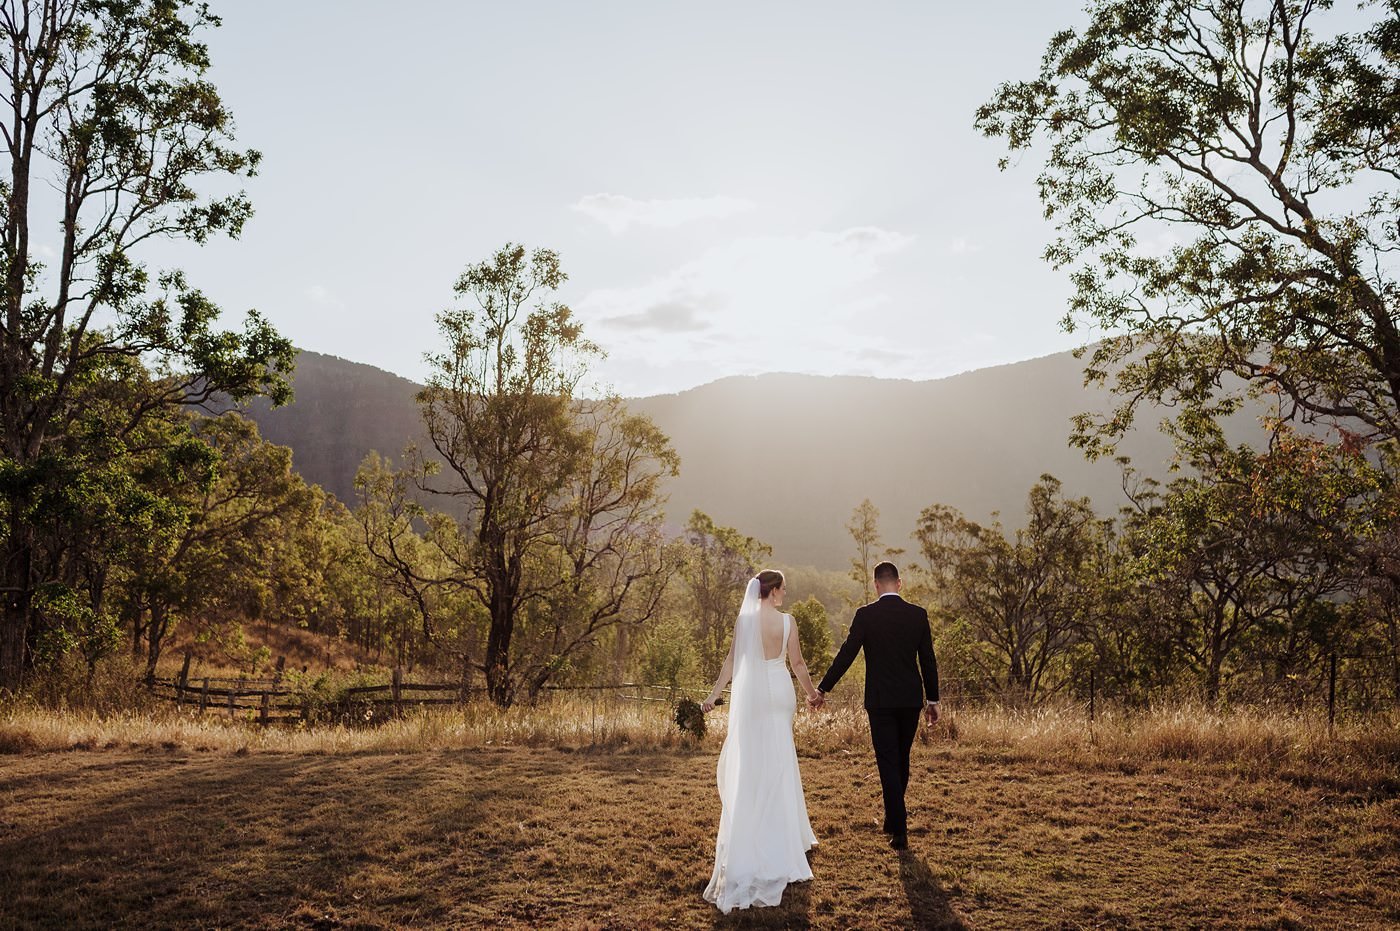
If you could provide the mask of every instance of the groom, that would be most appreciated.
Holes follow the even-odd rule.
[[[900,598],[901,583],[897,569],[891,562],[882,562],[873,569],[877,600],[856,610],[845,641],[818,688],[817,697],[808,703],[818,709],[862,648],[866,655],[865,707],[868,715],[872,742],[881,782],[885,811],[883,828],[895,850],[907,848],[907,814],[904,800],[910,773],[910,753],[921,709],[931,726],[938,718],[938,675],[927,611]]]

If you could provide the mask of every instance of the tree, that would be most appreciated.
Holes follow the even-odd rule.
[[[1217,417],[1239,407],[1241,385],[1278,397],[1280,419],[1329,424],[1365,443],[1400,438],[1400,330],[1396,326],[1394,258],[1400,246],[1400,190],[1400,5],[1390,0],[1372,30],[1326,38],[1332,24],[1319,21],[1332,3],[1308,0],[1220,3],[1203,0],[1096,0],[1088,6],[1089,26],[1053,37],[1034,80],[1007,83],[976,113],[983,134],[1004,137],[1012,154],[1048,142],[1048,160],[1038,180],[1041,201],[1061,233],[1045,254],[1056,267],[1072,266],[1076,291],[1064,326],[1094,325],[1111,335],[1094,348],[1085,378],[1101,383],[1112,377],[1122,401],[1108,418],[1079,417],[1075,440],[1093,454],[1108,452],[1144,402],[1176,404],[1195,430],[1214,430]]]
[[[176,271],[162,272],[154,283],[138,255],[141,244],[157,236],[205,242],[213,234],[237,235],[252,211],[244,194],[201,198],[195,186],[203,180],[252,174],[260,155],[231,147],[232,119],[206,75],[210,59],[197,34],[219,23],[204,5],[185,0],[0,0],[0,77],[3,135],[11,166],[0,188],[3,229],[0,268],[5,284],[0,335],[0,497],[6,523],[0,555],[0,689],[17,689],[39,636],[36,592],[56,581],[45,576],[39,536],[51,517],[40,503],[70,469],[62,441],[81,412],[74,401],[80,386],[110,357],[148,359],[157,369],[153,390],[128,412],[128,430],[161,408],[268,392],[278,403],[290,396],[284,373],[292,367],[292,347],[253,313],[241,335],[213,330],[218,308]],[[57,238],[49,265],[36,260],[31,232]],[[33,196],[48,186],[59,196]]]
[[[1082,693],[1085,674],[1092,668],[1100,694],[1111,695],[1124,702],[1142,702],[1177,683],[1186,667],[1175,640],[1183,610],[1177,589],[1161,583],[1146,555],[1154,543],[1149,511],[1140,507],[1124,508],[1117,523],[1106,522],[1093,550],[1086,571],[1088,582],[1083,612],[1077,624],[1086,649],[1077,670]],[[1146,500],[1139,490],[1133,497],[1140,505]],[[1131,481],[1135,473],[1128,471],[1124,478]]]
[[[856,554],[851,563],[850,576],[865,594],[865,602],[874,601],[873,572],[876,556],[883,550],[882,559],[893,559],[904,553],[902,549],[885,547],[880,538],[879,525],[879,511],[867,497],[853,510],[851,521],[846,525],[856,547]]]
[[[467,268],[454,286],[457,295],[474,305],[447,310],[437,318],[445,349],[427,357],[433,371],[417,398],[434,458],[410,449],[407,470],[394,476],[373,462],[361,473],[367,541],[423,615],[425,634],[432,640],[444,598],[461,593],[476,600],[489,620],[481,666],[493,702],[510,706],[522,684],[534,694],[605,627],[652,616],[658,583],[670,572],[658,539],[661,477],[675,473],[678,462],[665,437],[644,418],[631,416],[617,399],[585,400],[575,396],[589,359],[600,355],[566,305],[548,299],[566,280],[556,253],[508,244],[486,261]],[[430,560],[414,559],[398,542],[412,544],[416,519],[425,521]],[[524,624],[532,638],[523,669],[513,642]],[[415,497],[446,502],[452,512],[427,510]]]
[[[716,674],[729,648],[729,638],[743,598],[746,583],[758,570],[760,561],[771,555],[771,547],[730,527],[718,525],[707,515],[696,509],[684,529],[688,550],[683,570],[697,623],[695,630],[700,662],[704,675]]]
[[[703,675],[697,670],[693,633],[686,618],[678,613],[672,613],[647,629],[637,652],[637,682],[669,687],[673,694],[685,684],[703,680]]]
[[[564,304],[542,302],[528,310],[532,298],[558,290],[565,280],[556,254],[509,244],[487,261],[467,268],[455,286],[456,295],[473,299],[478,308],[456,308],[439,315],[438,322],[447,350],[428,356],[433,372],[418,398],[430,442],[455,481],[445,488],[421,481],[423,492],[452,499],[467,507],[461,533],[456,522],[436,520],[429,536],[451,563],[468,571],[468,589],[479,598],[491,618],[485,653],[486,684],[493,700],[504,707],[514,700],[509,651],[521,605],[540,594],[523,576],[528,555],[548,541],[557,500],[584,452],[569,428],[569,406],[582,372],[579,358],[597,354]]]
[[[594,646],[605,631],[639,627],[656,616],[668,583],[678,567],[679,556],[664,532],[662,479],[678,475],[679,461],[666,436],[647,418],[630,414],[618,398],[577,402],[572,425],[586,442],[586,452],[573,473],[557,516],[555,539],[558,550],[545,571],[559,580],[538,603],[539,633],[530,640],[538,649],[522,676],[532,699],[583,652]]]
[[[458,541],[451,552],[445,552],[439,544],[454,545],[452,516],[430,511],[415,499],[416,484],[426,470],[421,466],[396,469],[373,451],[358,468],[355,483],[361,499],[355,511],[365,548],[379,569],[380,583],[393,593],[393,599],[410,605],[424,642],[452,657],[461,670],[464,690],[470,686],[471,671],[484,669],[482,658],[490,617],[474,590],[475,577],[470,565],[455,560],[453,555],[465,545]]]
[[[802,653],[809,667],[814,670],[822,669],[830,665],[832,658],[830,631],[827,612],[824,604],[813,595],[791,606],[790,612],[796,624]]]
[[[1220,696],[1228,664],[1253,637],[1256,657],[1272,651],[1284,668],[1296,661],[1297,638],[1321,614],[1336,615],[1324,606],[1349,595],[1356,542],[1369,531],[1358,525],[1371,522],[1360,502],[1375,497],[1381,477],[1359,451],[1332,447],[1319,440],[1283,430],[1266,452],[1219,443],[1194,449],[1193,474],[1174,480],[1160,497],[1153,488],[1136,496],[1146,515],[1144,557],[1160,584],[1175,590],[1182,609],[1175,644],[1199,671],[1206,696],[1213,701]],[[1307,634],[1325,641],[1316,645],[1327,651],[1336,632],[1323,628]]]
[[[1087,499],[1063,499],[1060,484],[1053,476],[1043,475],[1028,495],[1026,526],[1008,538],[998,521],[987,528],[966,520],[956,510],[940,505],[924,510],[916,535],[928,564],[939,569],[933,576],[940,610],[958,618],[968,629],[976,643],[968,658],[991,678],[1005,679],[1011,689],[1030,699],[1064,684],[1060,665],[1077,640],[1090,589],[1089,564],[1101,527]]]
[[[181,618],[208,616],[220,609],[239,618],[259,614],[264,590],[286,580],[295,564],[273,556],[283,541],[304,530],[319,515],[320,496],[291,469],[291,450],[262,440],[253,422],[232,411],[216,418],[196,417],[188,425],[193,440],[208,447],[213,467],[202,484],[178,481],[157,491],[177,509],[182,519],[171,533],[152,538],[148,545],[134,554],[127,594],[134,647],[145,652],[147,681],[153,681],[163,645]]]
[[[1384,659],[1384,666],[1379,676],[1388,679],[1391,695],[1400,701],[1400,502],[1393,487],[1383,502],[1390,518],[1380,525],[1383,529],[1367,542],[1357,566],[1359,602],[1369,622],[1368,628],[1358,639],[1362,648]]]
[[[160,492],[168,483],[202,483],[210,474],[213,456],[190,442],[183,416],[148,416],[134,428],[128,426],[129,411],[146,395],[150,376],[138,361],[112,356],[74,387],[74,414],[63,437],[54,439],[49,481],[35,491],[31,513],[44,517],[30,528],[34,574],[40,580],[32,607],[32,659],[45,667],[67,652],[80,651],[92,676],[97,662],[120,645],[120,623],[114,605],[128,578],[130,564],[143,549],[175,532],[182,518],[180,509]]]
[[[322,517],[308,533],[299,536],[303,558],[317,581],[318,597],[300,621],[311,630],[331,636],[341,636],[378,661],[388,652],[391,658],[385,663],[413,668],[422,655],[425,644],[417,632],[418,614],[411,603],[396,589],[386,567],[370,553],[364,542],[364,532],[359,517],[339,502],[329,497],[322,507]]]

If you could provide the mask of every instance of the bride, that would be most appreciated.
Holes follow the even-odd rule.
[[[713,874],[703,896],[726,914],[734,908],[779,905],[787,883],[812,879],[805,852],[817,843],[808,818],[793,738],[795,695],[785,656],[809,700],[817,697],[804,660],[791,616],[780,612],[786,587],[782,573],[767,569],[749,581],[735,627],[734,638],[715,685],[702,707],[707,713],[717,704],[723,687],[732,680],[728,729],[718,762],[717,777],[722,806]]]

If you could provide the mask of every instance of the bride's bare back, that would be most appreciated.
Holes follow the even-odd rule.
[[[759,616],[764,658],[770,661],[781,658],[785,649],[784,636],[784,614],[769,605],[764,605],[759,612]]]

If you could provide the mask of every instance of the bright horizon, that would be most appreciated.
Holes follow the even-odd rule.
[[[154,267],[178,265],[224,309],[227,326],[255,307],[300,347],[380,367],[420,383],[437,336],[432,315],[449,304],[456,275],[508,241],[557,250],[570,280],[558,297],[570,305],[609,357],[594,369],[595,382],[630,397],[674,392],[734,375],[786,372],[927,380],[1064,351],[1085,341],[1058,329],[1071,285],[1040,258],[1053,231],[1041,217],[1033,159],[1000,173],[1001,143],[978,136],[972,114],[1001,81],[1031,77],[1052,33],[1082,22],[1078,2],[991,2],[975,5],[717,4],[696,12],[629,1],[594,10],[561,3],[479,8],[414,5],[387,30],[377,4],[250,1],[217,7],[225,26],[209,34],[213,79],[238,122],[237,143],[265,153],[260,175],[245,184],[257,212],[239,241],[165,245],[147,255]]]

